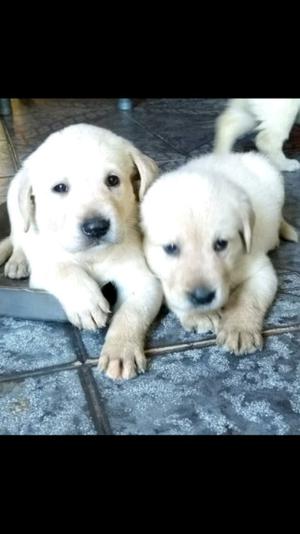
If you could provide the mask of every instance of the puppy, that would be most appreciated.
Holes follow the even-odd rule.
[[[300,162],[294,159],[290,159],[286,158],[282,150],[284,141],[289,137],[290,131],[295,121],[300,122],[300,99],[233,99],[229,101],[227,109],[223,112],[217,120],[215,142],[215,152],[221,154],[230,152],[237,138],[255,129],[258,133],[255,140],[257,148],[270,159],[277,168],[283,171],[294,171],[300,169]]]
[[[8,194],[8,208],[11,225],[11,236],[2,242],[0,249],[0,258],[3,262],[12,253],[5,267],[5,275],[11,278],[25,277],[30,273],[30,287],[43,289],[53,294],[60,302],[70,322],[79,328],[95,330],[104,326],[111,313],[109,305],[100,288],[110,281],[116,286],[118,297],[99,363],[100,367],[110,378],[131,378],[139,371],[144,371],[146,364],[143,347],[145,333],[161,306],[162,291],[159,283],[146,266],[138,225],[138,198],[142,198],[147,188],[158,173],[157,164],[126,140],[107,130],[90,125],[80,124],[68,127],[49,136],[46,140],[26,161],[11,183]]]
[[[277,278],[267,252],[279,245],[279,232],[287,239],[297,241],[297,232],[281,217],[284,198],[283,178],[264,156],[253,153],[218,156],[211,154],[193,160],[174,171],[164,174],[150,187],[142,203],[141,214],[146,258],[151,269],[161,281],[168,306],[177,316],[186,330],[206,331],[211,330],[217,334],[217,343],[235,354],[250,353],[262,347],[262,337],[261,332],[265,313],[272,302],[277,288]]]

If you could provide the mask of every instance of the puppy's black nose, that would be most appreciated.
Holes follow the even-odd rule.
[[[90,238],[98,238],[102,237],[107,233],[110,226],[110,220],[98,217],[97,217],[86,220],[81,226],[81,229],[84,235],[85,235]]]
[[[199,287],[194,290],[195,291],[189,292],[187,294],[188,298],[191,303],[195,306],[203,305],[211,303],[214,300],[216,292],[206,287]]]

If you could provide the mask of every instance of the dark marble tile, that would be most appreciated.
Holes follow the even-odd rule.
[[[2,120],[0,118],[0,143],[6,141],[6,137],[4,129],[2,124]]]
[[[14,175],[15,171],[15,168],[13,160],[11,156],[11,154],[8,143],[5,141],[1,141],[0,139],[0,178],[7,177]]]
[[[210,116],[214,117],[222,112],[225,107],[226,99],[198,98],[163,98],[159,99],[144,99],[136,102],[136,104],[133,110],[133,117],[138,116],[141,111],[149,111],[152,113],[160,113],[164,112],[185,113],[190,115],[199,114],[206,117]]]
[[[167,161],[159,162],[159,166],[161,173],[163,173],[171,171],[176,169],[182,165],[186,163],[187,159],[185,156],[181,156],[181,157],[176,159]]]
[[[50,375],[0,383],[0,435],[82,435],[97,434],[92,421],[84,394],[76,371],[65,371]]]
[[[58,101],[46,100],[40,102],[36,99],[31,108],[20,111],[5,119],[9,133],[16,149],[20,161],[22,161],[40,145],[51,133],[74,123],[88,123],[109,129],[133,142],[136,146],[155,159],[165,161],[169,159],[175,159],[178,155],[175,150],[156,136],[152,134],[132,120],[131,113],[125,113],[116,110],[116,101],[107,103],[88,99],[76,102],[77,107],[68,99]]]
[[[10,318],[0,317],[0,375],[23,371],[27,371],[75,361],[76,357],[71,335],[71,326],[64,324],[36,321],[17,320]]]
[[[280,269],[290,271],[300,272],[300,243],[294,243],[281,241],[280,247],[275,250],[271,252],[270,255],[271,260],[277,271]],[[293,222],[291,217],[289,220]],[[298,231],[298,232],[300,236],[300,232]]]
[[[12,99],[13,116],[23,116],[24,120],[31,116],[45,117],[51,115],[67,116],[75,112],[80,113],[89,111],[105,113],[109,113],[116,110],[117,103],[116,99],[92,98],[94,99],[86,98],[77,99],[71,98],[52,98],[48,99],[39,98],[35,99]]]
[[[6,202],[8,188],[11,178],[0,178],[0,205],[5,202]]]
[[[153,112],[147,109],[138,111],[134,117],[138,123],[157,135],[170,145],[182,155],[187,155],[192,151],[198,149],[205,143],[212,139],[214,134],[214,125],[217,114],[205,114],[204,112],[200,114],[188,114],[183,111],[179,113],[172,111]]]
[[[250,356],[239,358],[227,354],[217,347],[213,347],[153,357],[150,363],[148,372],[128,382],[113,382],[94,369],[94,374],[104,402],[113,432],[117,434],[190,434],[300,434],[300,369],[299,350],[300,332],[267,338],[265,351]]]

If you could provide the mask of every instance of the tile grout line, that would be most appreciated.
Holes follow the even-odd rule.
[[[110,426],[109,419],[104,408],[102,400],[95,380],[89,365],[88,367],[85,362],[79,369],[79,376],[81,383],[88,405],[90,412],[92,418],[97,431],[98,435],[111,435],[113,434]]]
[[[158,139],[168,146],[172,149],[176,151],[180,157],[188,157],[188,152],[184,152],[180,150],[171,143],[170,142],[165,140],[163,137],[158,134],[154,133],[142,123],[139,122],[136,118],[130,117],[130,119],[140,127],[144,129],[147,133],[150,133],[153,137]]]
[[[151,348],[145,350],[146,355],[153,356],[163,354],[166,352],[175,351],[182,351],[189,350],[195,348],[207,347],[212,346],[217,346],[215,337],[211,338],[202,340],[163,347]],[[290,325],[283,327],[276,327],[267,329],[262,332],[263,337],[268,337],[280,335],[291,332],[300,331],[300,323],[295,325]]]
[[[18,156],[16,151],[7,126],[5,119],[3,118],[1,121],[3,128],[8,144],[12,158],[15,168],[15,172],[16,172],[20,169],[21,165],[21,163]]]
[[[34,369],[26,371],[13,372],[9,374],[0,374],[0,383],[8,381],[17,380],[22,380],[27,378],[45,375],[50,375],[59,372],[70,370],[76,370],[82,365],[79,361],[75,361],[69,363],[59,364],[49,367],[45,367],[37,369]]]
[[[81,364],[78,373],[81,384],[90,412],[93,421],[98,434],[101,435],[111,435],[112,433],[108,417],[105,410],[103,400],[98,389],[96,382],[90,369],[91,368],[84,363],[88,360],[88,354],[84,344],[79,330],[72,326],[71,331],[71,338],[73,339],[75,346],[75,350],[78,360]]]
[[[181,352],[198,348],[204,348],[212,346],[217,346],[215,337],[209,338],[197,341],[182,343],[160,347],[145,349],[146,356],[152,357],[158,355],[162,355],[167,354],[171,352]],[[284,327],[276,327],[267,329],[262,332],[264,337],[269,337],[276,336],[291,332],[295,332],[300,331],[300,323],[293,325],[288,325]],[[86,363],[91,366],[97,366],[96,358],[88,358]],[[219,350],[222,350],[221,346]]]

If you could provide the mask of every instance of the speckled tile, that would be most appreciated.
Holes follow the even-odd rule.
[[[32,377],[17,381],[0,382],[0,435],[84,435],[97,434],[89,412],[86,400],[76,371],[64,371],[50,375],[38,377]]]
[[[88,357],[94,359],[99,358],[101,349],[104,343],[105,337],[108,328],[102,328],[96,332],[86,331],[80,331],[80,335],[82,339]]]
[[[0,317],[0,375],[17,372],[32,370],[75,361],[76,357],[74,347],[71,336],[71,328],[68,324],[48,323],[40,321],[23,321],[4,317]]]
[[[267,339],[264,352],[241,358],[229,355],[216,347],[212,347],[153,357],[150,363],[148,372],[128,382],[113,382],[95,369],[93,371],[104,401],[113,432],[117,434],[242,434],[246,435],[257,434],[300,434],[300,363],[299,350],[300,332]]]

